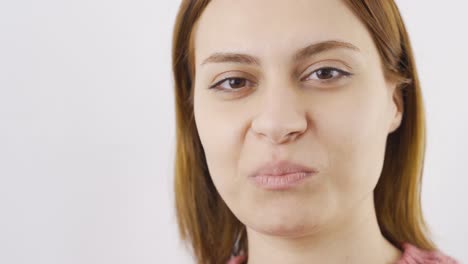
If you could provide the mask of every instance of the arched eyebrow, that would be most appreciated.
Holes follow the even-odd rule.
[[[335,49],[348,49],[357,52],[361,50],[354,45],[348,42],[329,40],[330,41],[325,41],[311,44],[305,47],[298,50],[293,56],[293,61],[300,61],[317,54],[323,52]],[[247,54],[227,52],[216,52],[211,55],[201,62],[201,66],[210,63],[236,63],[252,65],[261,66],[261,60],[257,57]]]

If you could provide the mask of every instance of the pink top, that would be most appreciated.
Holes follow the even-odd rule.
[[[402,257],[394,264],[459,264],[459,262],[451,257],[446,255],[439,251],[426,251],[419,248],[411,244],[407,243],[402,243],[403,251]],[[241,255],[239,256],[233,257],[229,260],[227,264],[242,264],[246,261],[246,256]]]

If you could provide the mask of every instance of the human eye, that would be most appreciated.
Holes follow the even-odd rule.
[[[227,92],[238,92],[236,91],[247,89],[249,85],[252,86],[254,84],[245,78],[239,77],[227,77],[217,82],[209,87],[209,89],[213,89],[222,91]]]
[[[331,82],[336,81],[345,77],[349,77],[353,74],[351,73],[337,68],[331,67],[323,67],[314,71],[310,74],[306,76],[305,81],[310,80],[316,80],[322,83],[327,83]]]

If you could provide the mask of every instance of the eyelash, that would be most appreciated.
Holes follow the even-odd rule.
[[[328,83],[336,81],[345,77],[349,77],[353,74],[346,71],[332,67],[323,67],[314,71],[301,80],[305,79],[305,80],[309,79],[311,75],[316,75],[318,71],[323,70],[328,70],[332,72],[337,73],[340,75],[337,77],[333,77],[329,79],[323,79],[319,82],[324,83]],[[208,88],[222,91],[227,92],[235,92],[239,90],[243,90],[245,86],[241,88],[235,88],[227,89],[218,87],[225,82],[231,80],[244,80],[248,82],[251,82],[246,79],[247,78],[237,77],[228,77],[221,80]],[[333,73],[331,74],[334,75]]]

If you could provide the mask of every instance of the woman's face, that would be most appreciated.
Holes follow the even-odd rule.
[[[349,211],[366,198],[370,197],[381,173],[387,136],[400,125],[402,112],[400,94],[396,92],[395,84],[384,79],[380,58],[369,32],[343,1],[299,0],[292,1],[280,0],[214,0],[206,8],[194,30],[195,63],[194,108],[196,124],[205,153],[210,174],[218,192],[237,218],[249,228],[263,233],[287,236],[296,236],[311,232],[333,221],[346,218]],[[249,176],[266,162],[286,160],[318,169],[317,174],[288,189],[268,189],[257,186]],[[239,54],[235,56],[222,56],[222,53]]]

